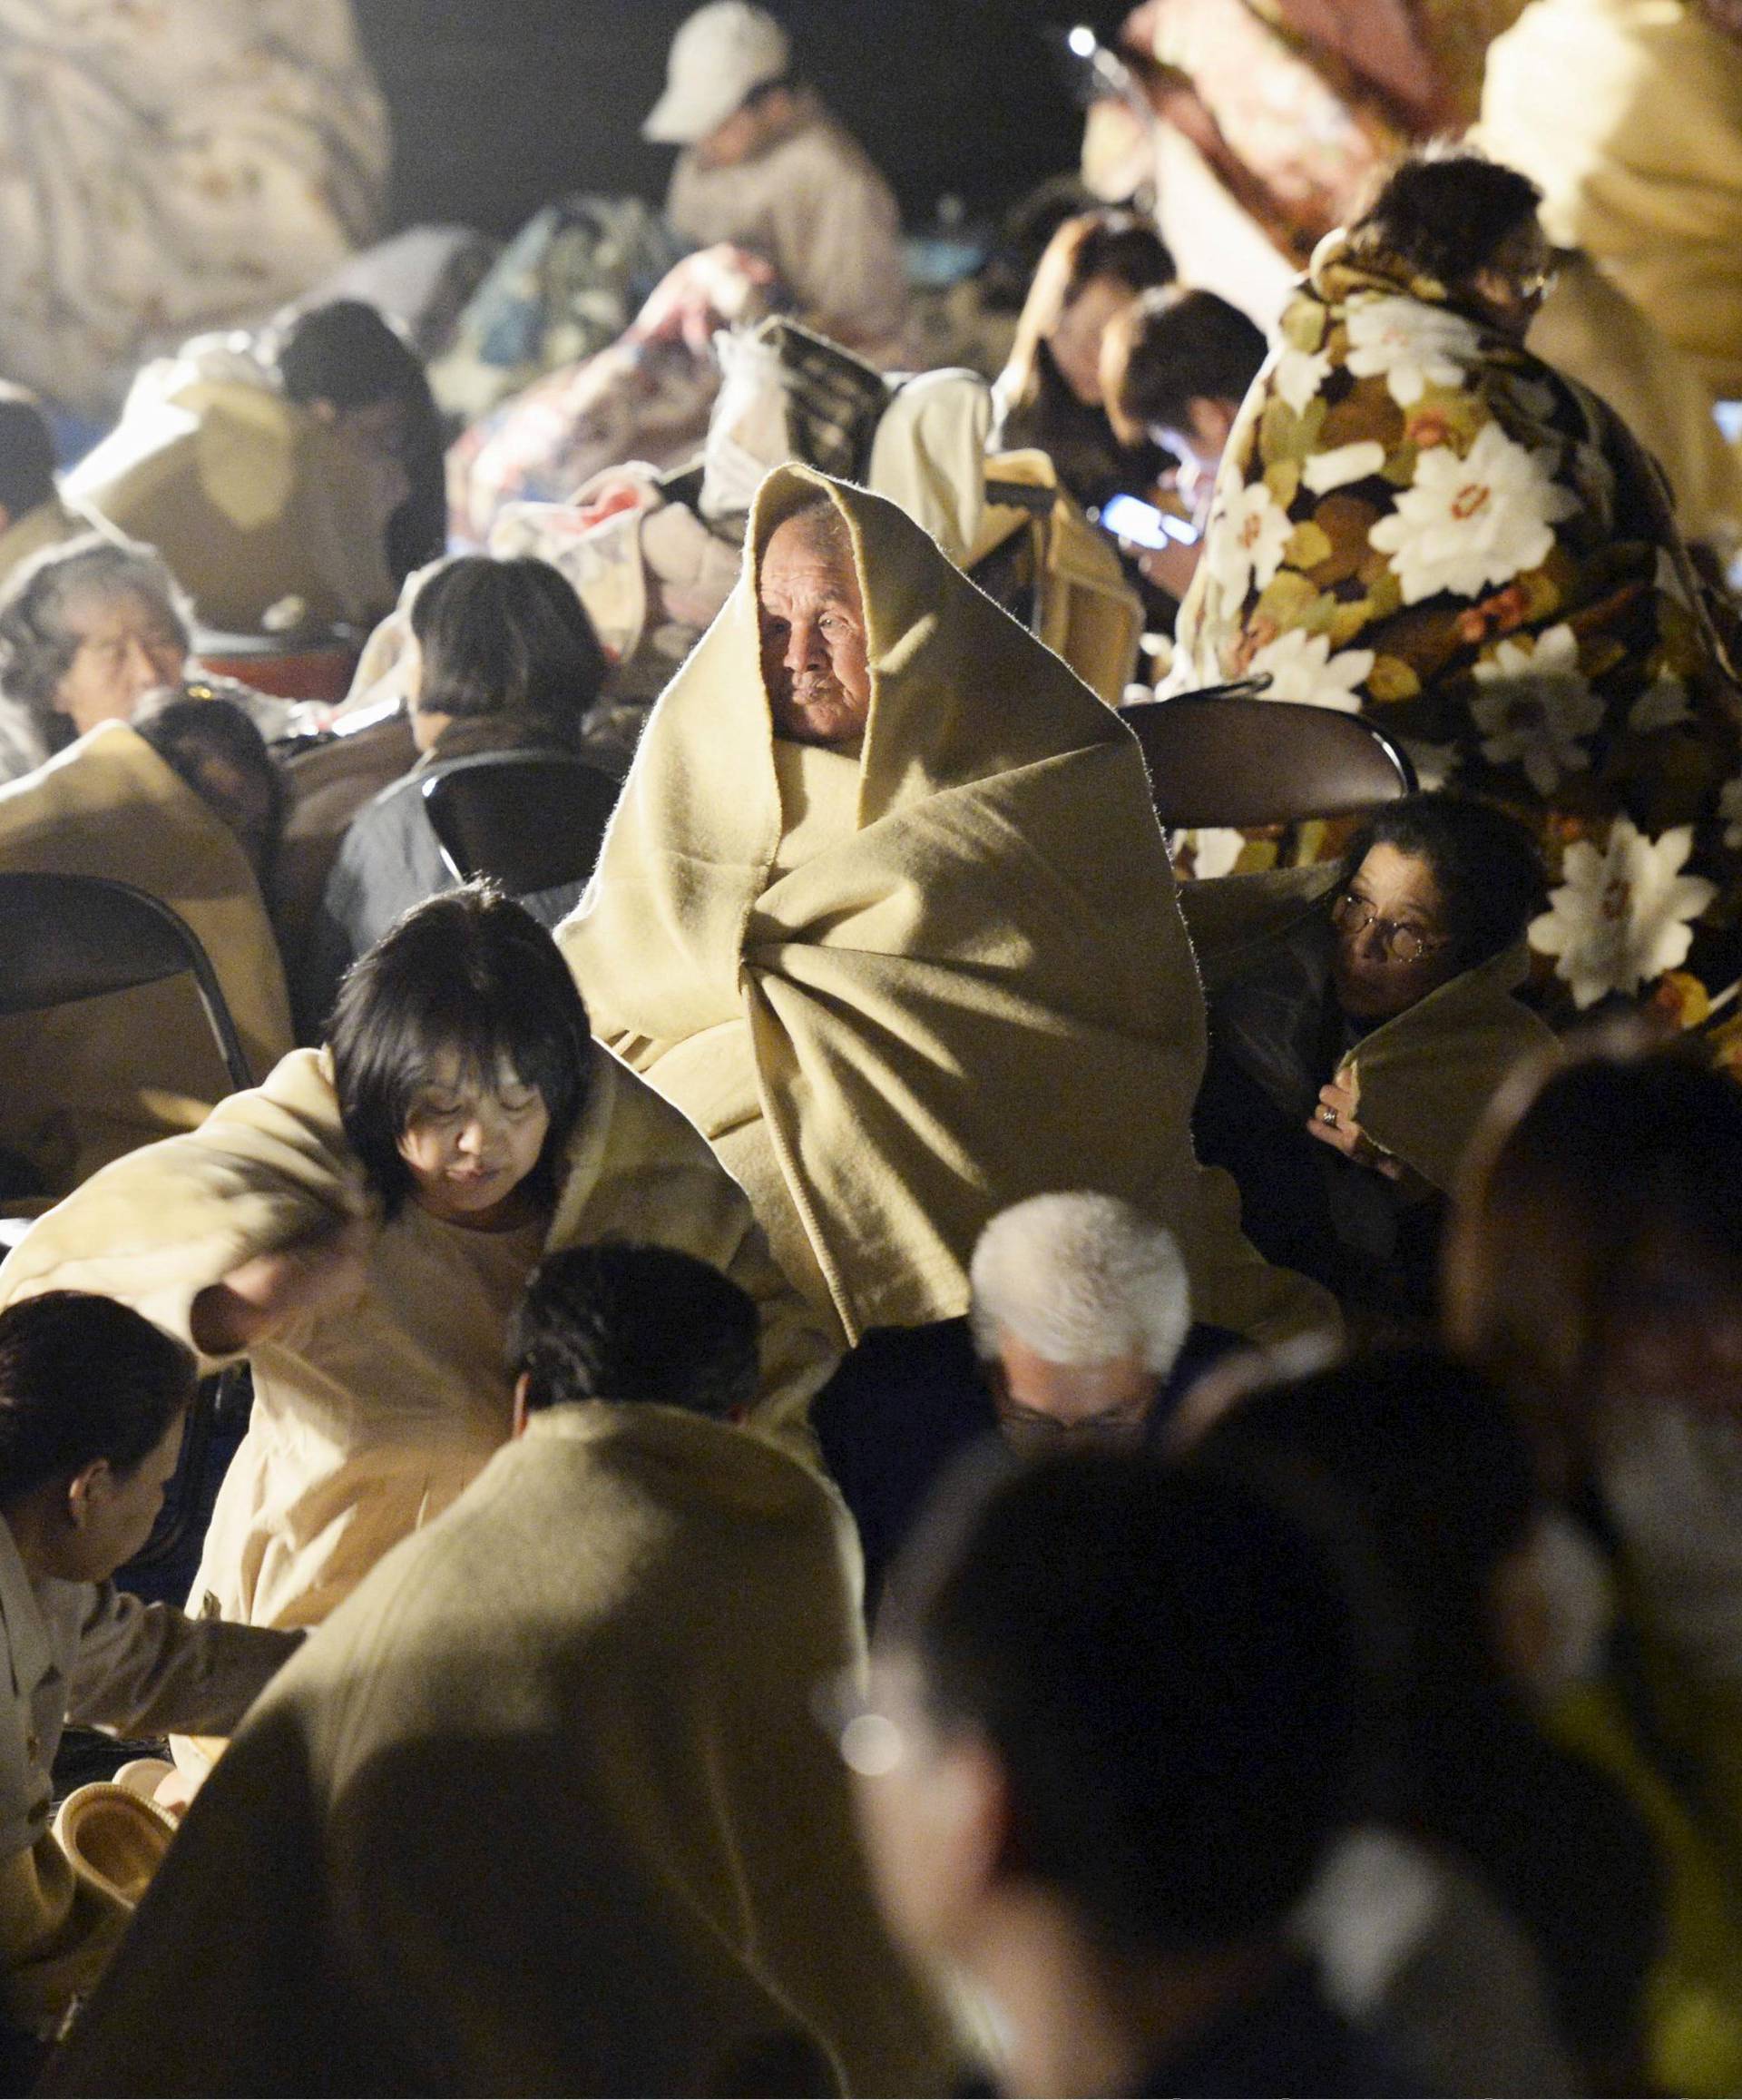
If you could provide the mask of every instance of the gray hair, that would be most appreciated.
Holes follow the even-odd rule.
[[[996,1356],[1000,1332],[1011,1334],[1052,1364],[1082,1367],[1136,1354],[1156,1377],[1171,1371],[1190,1324],[1189,1287],[1175,1237],[1117,1198],[1079,1191],[1040,1195],[1008,1208],[988,1223],[976,1246],[971,1266],[971,1315],[976,1352],[984,1359]]]
[[[160,607],[185,649],[191,646],[191,608],[163,561],[151,546],[95,532],[48,548],[19,567],[0,594],[0,684],[6,697],[39,717],[55,713],[55,693],[78,649],[80,639],[66,624],[67,607],[74,598],[91,594],[105,600],[133,594]]]

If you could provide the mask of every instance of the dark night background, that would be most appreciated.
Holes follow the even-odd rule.
[[[394,113],[396,150],[393,223],[449,219],[505,235],[548,200],[574,189],[662,197],[672,152],[643,144],[638,126],[660,92],[670,36],[697,0],[355,0],[362,32]],[[925,223],[939,195],[954,192],[973,210],[998,208],[1048,174],[1075,166],[1082,123],[1038,34],[1041,24],[1087,21],[1106,34],[1123,17],[1125,6],[1070,0],[770,0],[793,35],[798,64],[857,133],[896,189],[909,226]]]

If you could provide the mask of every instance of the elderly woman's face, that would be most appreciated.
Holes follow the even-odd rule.
[[[852,554],[825,528],[802,515],[779,525],[768,540],[760,565],[758,604],[762,669],[777,734],[791,741],[825,745],[853,744],[862,736],[870,712],[871,687],[866,615]]]
[[[70,717],[80,735],[105,721],[129,719],[140,701],[154,689],[181,682],[188,652],[169,610],[142,591],[125,590],[115,593],[78,593],[68,599],[64,614],[67,633],[78,642],[72,661],[54,692],[57,710]]]
[[[1349,1019],[1375,1025],[1403,1013],[1457,973],[1456,952],[1446,904],[1426,860],[1387,844],[1377,844],[1365,855],[1333,909],[1336,936],[1332,977],[1339,1006]]]

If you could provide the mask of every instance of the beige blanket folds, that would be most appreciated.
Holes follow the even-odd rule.
[[[100,725],[37,770],[0,790],[0,870],[97,876],[128,882],[169,904],[187,922],[208,953],[253,1071],[263,1074],[291,1045],[290,1017],[283,970],[255,877],[239,843],[221,821],[134,731],[119,721]],[[0,1019],[0,1142],[26,1155],[53,1192],[64,1192],[124,1151],[193,1124],[232,1088],[191,978],[186,976],[48,1012]]]
[[[1040,1191],[1088,1186],[1123,1196],[1179,1233],[1200,1317],[1265,1339],[1322,1322],[1326,1310],[1308,1285],[1264,1265],[1239,1234],[1233,1184],[1195,1163],[1187,1130],[1206,1050],[1202,999],[1139,747],[1128,730],[1058,659],[984,597],[893,504],[804,468],[784,467],[764,482],[750,519],[744,576],[653,712],[586,896],[559,936],[601,1035],[726,1151],[752,1196],[778,1261],[851,1339],[876,1324],[915,1324],[963,1312],[973,1243],[999,1209]],[[837,505],[850,530],[867,615],[874,698],[859,764],[856,822],[795,866],[781,855],[792,813],[783,810],[756,616],[758,554],[779,518],[818,492]]]
[[[226,1100],[197,1131],[149,1146],[113,1163],[36,1223],[0,1270],[0,1304],[59,1287],[112,1294],[190,1342],[193,1298],[254,1255],[318,1236],[354,1217],[374,1223],[366,1292],[357,1306],[301,1321],[251,1352],[256,1394],[251,1425],[219,1494],[194,1593],[229,1618],[295,1626],[318,1623],[395,1542],[454,1501],[510,1433],[513,1389],[503,1358],[506,1314],[542,1249],[538,1236],[483,1234],[434,1221],[410,1202],[384,1226],[344,1135],[326,1054],[298,1050],[282,1060],[263,1087]],[[762,1311],[763,1380],[757,1426],[804,1440],[804,1408],[833,1362],[832,1349],[771,1261],[745,1200],[686,1121],[613,1059],[598,1054],[544,1250],[615,1237],[669,1245],[714,1263],[750,1292]]]

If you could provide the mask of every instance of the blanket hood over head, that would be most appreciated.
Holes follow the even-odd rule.
[[[1050,652],[972,584],[896,505],[802,466],[769,475],[753,505],[739,584],[651,715],[585,898],[559,937],[602,1036],[719,1143],[759,1117],[768,1173],[744,1174],[778,1259],[828,1301],[846,1333],[960,1314],[974,1241],[996,1211],[1033,1192],[1085,1186],[1124,1196],[1179,1232],[1204,1317],[1262,1336],[1316,1323],[1323,1310],[1263,1265],[1238,1234],[1232,1185],[1197,1168],[1186,1131],[1205,1055],[1202,1001],[1140,750],[1125,726]],[[757,599],[760,555],[778,524],[819,495],[837,507],[849,533],[865,607],[873,690],[851,820],[798,865],[777,867],[786,819],[759,648]]]

